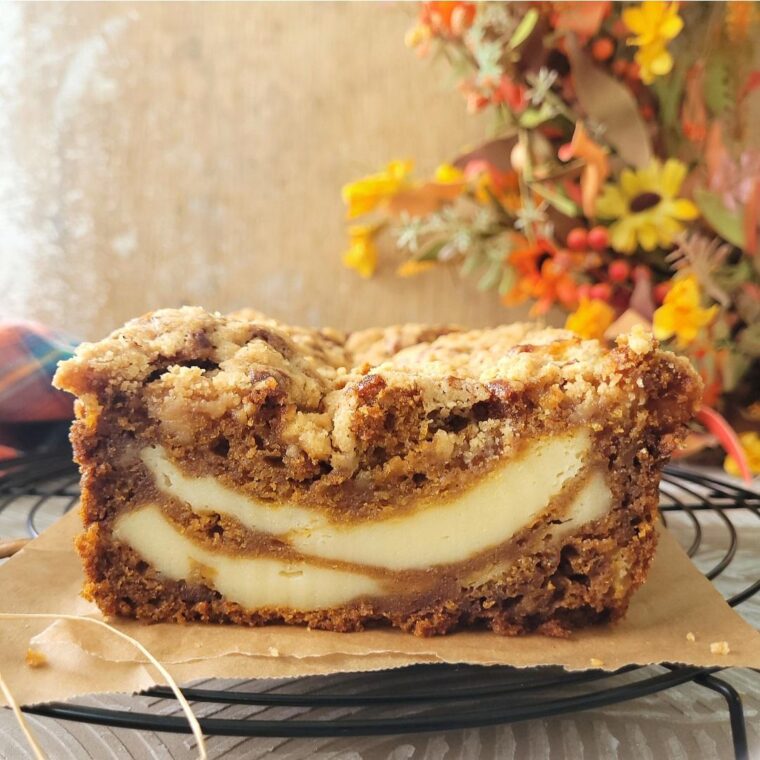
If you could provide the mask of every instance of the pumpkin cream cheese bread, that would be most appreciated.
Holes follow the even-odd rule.
[[[412,324],[352,333],[290,327],[248,310],[225,316],[187,307],[157,311],[132,321],[99,343],[81,345],[73,358],[61,364],[54,383],[78,397],[72,440],[82,475],[83,532],[77,543],[85,568],[85,594],[106,613],[153,621],[210,621],[257,625],[276,621],[349,632],[382,621],[419,635],[441,634],[463,626],[484,626],[504,635],[535,631],[560,636],[579,626],[618,619],[625,613],[631,594],[644,580],[655,549],[659,472],[698,406],[701,384],[687,361],[663,350],[644,331],[621,336],[611,348],[564,331],[520,324],[475,331]]]

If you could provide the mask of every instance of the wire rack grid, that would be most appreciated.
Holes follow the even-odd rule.
[[[222,688],[183,687],[184,694],[194,705],[208,708],[200,722],[205,735],[249,737],[354,737],[440,731],[487,726],[555,716],[631,701],[692,682],[721,695],[726,701],[735,758],[749,759],[746,725],[741,696],[731,684],[716,675],[721,669],[669,665],[625,668],[616,672],[590,671],[570,674],[559,668],[518,669],[503,667],[421,665],[383,673],[343,675],[339,678],[315,677],[277,682],[265,690],[250,690],[251,681],[234,682]],[[663,523],[680,522],[679,535],[691,535],[684,549],[702,566],[708,579],[717,580],[732,564],[740,550],[736,516],[760,520],[760,494],[696,470],[673,466],[666,468],[661,485],[661,515]],[[42,526],[73,507],[79,498],[78,479],[68,451],[55,450],[32,454],[4,463],[0,479],[0,515],[11,506],[25,510],[28,535],[36,537]],[[25,708],[30,714],[106,726],[186,734],[190,729],[183,716],[166,714],[159,706],[174,700],[170,688],[156,687],[134,696],[129,709],[111,709],[73,702],[48,704]],[[700,559],[707,515],[714,515],[724,534],[724,548],[717,554]],[[726,595],[728,603],[736,608],[760,592],[760,577],[755,577]],[[254,717],[214,717],[214,706],[256,707]]]

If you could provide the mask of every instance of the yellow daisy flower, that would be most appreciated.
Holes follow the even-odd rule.
[[[646,84],[651,84],[656,77],[668,74],[673,67],[673,59],[666,46],[668,42],[676,37],[683,28],[683,21],[678,14],[678,3],[655,0],[647,0],[639,6],[625,9],[622,14],[623,22],[635,36],[628,39],[628,44],[638,46],[634,59],[639,64],[641,80]]]
[[[584,298],[576,311],[567,317],[565,327],[585,339],[601,339],[607,329],[614,321],[615,313],[613,308],[606,302],[598,299],[590,299]]]
[[[408,177],[413,168],[413,162],[396,160],[389,163],[384,171],[363,178],[345,185],[342,189],[342,197],[348,208],[347,214],[348,218],[354,218],[372,211],[385,201],[410,184]]]
[[[353,269],[362,277],[369,278],[373,275],[377,265],[377,249],[374,243],[373,236],[377,230],[377,226],[361,225],[354,225],[349,228],[350,248],[343,254],[343,262],[346,267]]]
[[[676,279],[664,299],[663,305],[655,310],[653,318],[653,331],[656,338],[660,340],[666,340],[675,335],[679,346],[683,348],[694,340],[701,329],[713,321],[718,310],[715,305],[706,309],[700,306],[700,290],[698,282],[693,274]]]
[[[615,250],[625,253],[633,253],[639,244],[645,251],[652,251],[658,246],[668,248],[683,229],[682,222],[695,219],[698,215],[698,209],[692,201],[677,196],[687,172],[686,166],[676,159],[670,158],[663,164],[654,159],[646,168],[637,170],[625,169],[621,172],[618,185],[607,183],[601,196],[596,203],[596,213],[603,218],[617,219],[610,227],[610,243]]]

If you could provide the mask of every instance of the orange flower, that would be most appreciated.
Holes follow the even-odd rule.
[[[494,89],[491,98],[491,103],[496,104],[505,103],[513,113],[518,113],[524,111],[528,103],[525,88],[519,84],[515,83],[507,74],[503,75]]]
[[[515,212],[521,208],[522,204],[519,185],[519,177],[515,171],[501,171],[488,161],[478,159],[467,162],[464,172],[467,179],[474,182],[475,196],[480,203],[487,204],[494,198],[507,210]]]
[[[420,22],[431,29],[435,34],[448,37],[461,37],[466,30],[472,25],[476,14],[476,5],[472,2],[465,2],[461,0],[448,1],[438,0],[439,1],[423,2],[420,14]]]
[[[503,296],[503,302],[509,306],[518,304],[533,298],[535,302],[530,311],[531,316],[543,314],[555,303],[559,302],[569,309],[577,303],[577,285],[570,272],[577,271],[577,261],[568,251],[560,251],[547,239],[539,238],[532,245],[525,241],[521,247],[515,249],[509,254],[508,261],[517,274],[517,281],[514,287]]]
[[[614,321],[615,315],[614,309],[604,300],[583,298],[577,310],[567,317],[565,327],[585,339],[601,339],[606,331]]]

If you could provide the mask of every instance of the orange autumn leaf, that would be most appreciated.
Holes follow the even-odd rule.
[[[681,122],[684,135],[692,142],[700,143],[705,140],[707,133],[707,112],[704,97],[704,83],[705,71],[703,62],[697,62],[689,70],[686,76],[684,101],[681,112]]]
[[[390,213],[396,215],[405,212],[412,216],[421,216],[429,214],[437,210],[442,206],[455,200],[462,192],[465,186],[465,181],[454,183],[447,183],[427,182],[418,186],[409,187],[396,193],[387,203],[387,208]]]
[[[719,173],[722,165],[729,157],[723,138],[722,125],[717,121],[713,121],[708,130],[704,152],[707,175],[712,178]]]
[[[583,123],[579,121],[576,126],[571,143],[563,158],[569,153],[568,157],[574,157],[582,159],[584,163],[580,181],[581,187],[581,199],[584,216],[589,217],[594,217],[596,201],[602,186],[610,173],[608,154],[607,150],[594,141],[588,134]]]
[[[757,251],[758,247],[758,221],[760,218],[760,179],[755,178],[752,182],[751,189],[745,205],[744,214],[744,224],[745,250],[749,253],[754,255]]]
[[[396,268],[396,275],[403,278],[408,278],[416,276],[430,270],[436,266],[435,261],[423,261],[411,259],[404,262]]]
[[[573,32],[582,37],[591,37],[599,31],[603,20],[609,13],[611,6],[611,2],[594,0],[583,2],[570,0],[563,2],[554,2],[552,20],[554,28],[560,32]]]
[[[739,93],[739,100],[746,98],[751,93],[759,88],[760,88],[760,71],[756,70],[752,70],[749,74],[745,83]]]

